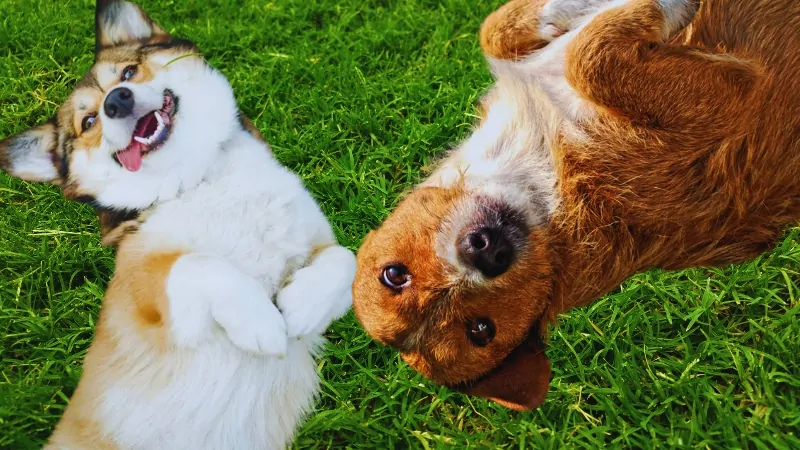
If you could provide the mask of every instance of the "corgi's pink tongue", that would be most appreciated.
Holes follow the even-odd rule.
[[[117,158],[126,170],[133,172],[137,171],[141,168],[144,146],[145,145],[134,140],[128,147],[116,153]]]

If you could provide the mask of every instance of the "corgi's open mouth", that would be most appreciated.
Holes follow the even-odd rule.
[[[161,147],[169,136],[172,124],[172,120],[176,110],[176,100],[171,91],[167,90],[164,92],[162,109],[151,111],[140,118],[135,126],[131,142],[127,147],[115,153],[115,158],[120,165],[130,172],[136,172],[141,168],[143,157]]]

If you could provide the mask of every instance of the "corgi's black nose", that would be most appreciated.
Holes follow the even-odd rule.
[[[497,227],[483,227],[468,232],[461,238],[458,247],[459,258],[465,263],[479,270],[484,276],[494,278],[506,272],[512,264],[515,254],[514,246],[503,228]]]
[[[109,92],[104,102],[104,109],[105,115],[109,118],[125,118],[131,115],[133,111],[134,103],[133,92],[129,89],[124,87],[120,87]]]

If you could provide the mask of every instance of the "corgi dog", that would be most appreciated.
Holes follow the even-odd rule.
[[[132,2],[111,0],[96,2],[96,61],[50,121],[0,142],[0,169],[23,180],[58,184],[67,198],[89,202],[100,211],[107,242],[116,245],[116,270],[105,294],[95,336],[86,356],[80,381],[45,448],[65,450],[108,449],[280,449],[289,445],[300,422],[312,409],[319,387],[315,360],[324,342],[322,334],[332,321],[349,310],[356,260],[352,252],[338,244],[326,217],[298,177],[280,165],[249,122],[239,114],[231,86],[221,73],[208,64],[193,43],[169,35]]]
[[[520,410],[535,409],[547,396],[551,366],[544,351],[547,328],[561,312],[587,304],[614,289],[633,274],[655,268],[670,270],[744,262],[772,248],[787,228],[800,220],[800,3],[795,0],[512,0],[487,18],[481,29],[481,44],[496,80],[481,104],[482,118],[475,131],[405,198],[379,228],[368,235],[358,254],[358,270],[354,287],[354,309],[362,325],[376,339],[399,350],[405,361],[434,382]]]

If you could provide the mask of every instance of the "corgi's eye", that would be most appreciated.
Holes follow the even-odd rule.
[[[138,69],[136,65],[132,65],[124,68],[122,72],[121,81],[124,82],[129,80],[136,74]]]
[[[82,121],[82,131],[84,132],[91,128],[95,123],[97,119],[96,114],[90,114],[85,117]]]
[[[393,289],[400,289],[408,285],[410,281],[410,275],[406,267],[402,265],[391,265],[384,268],[381,274],[380,281],[387,287]]]

